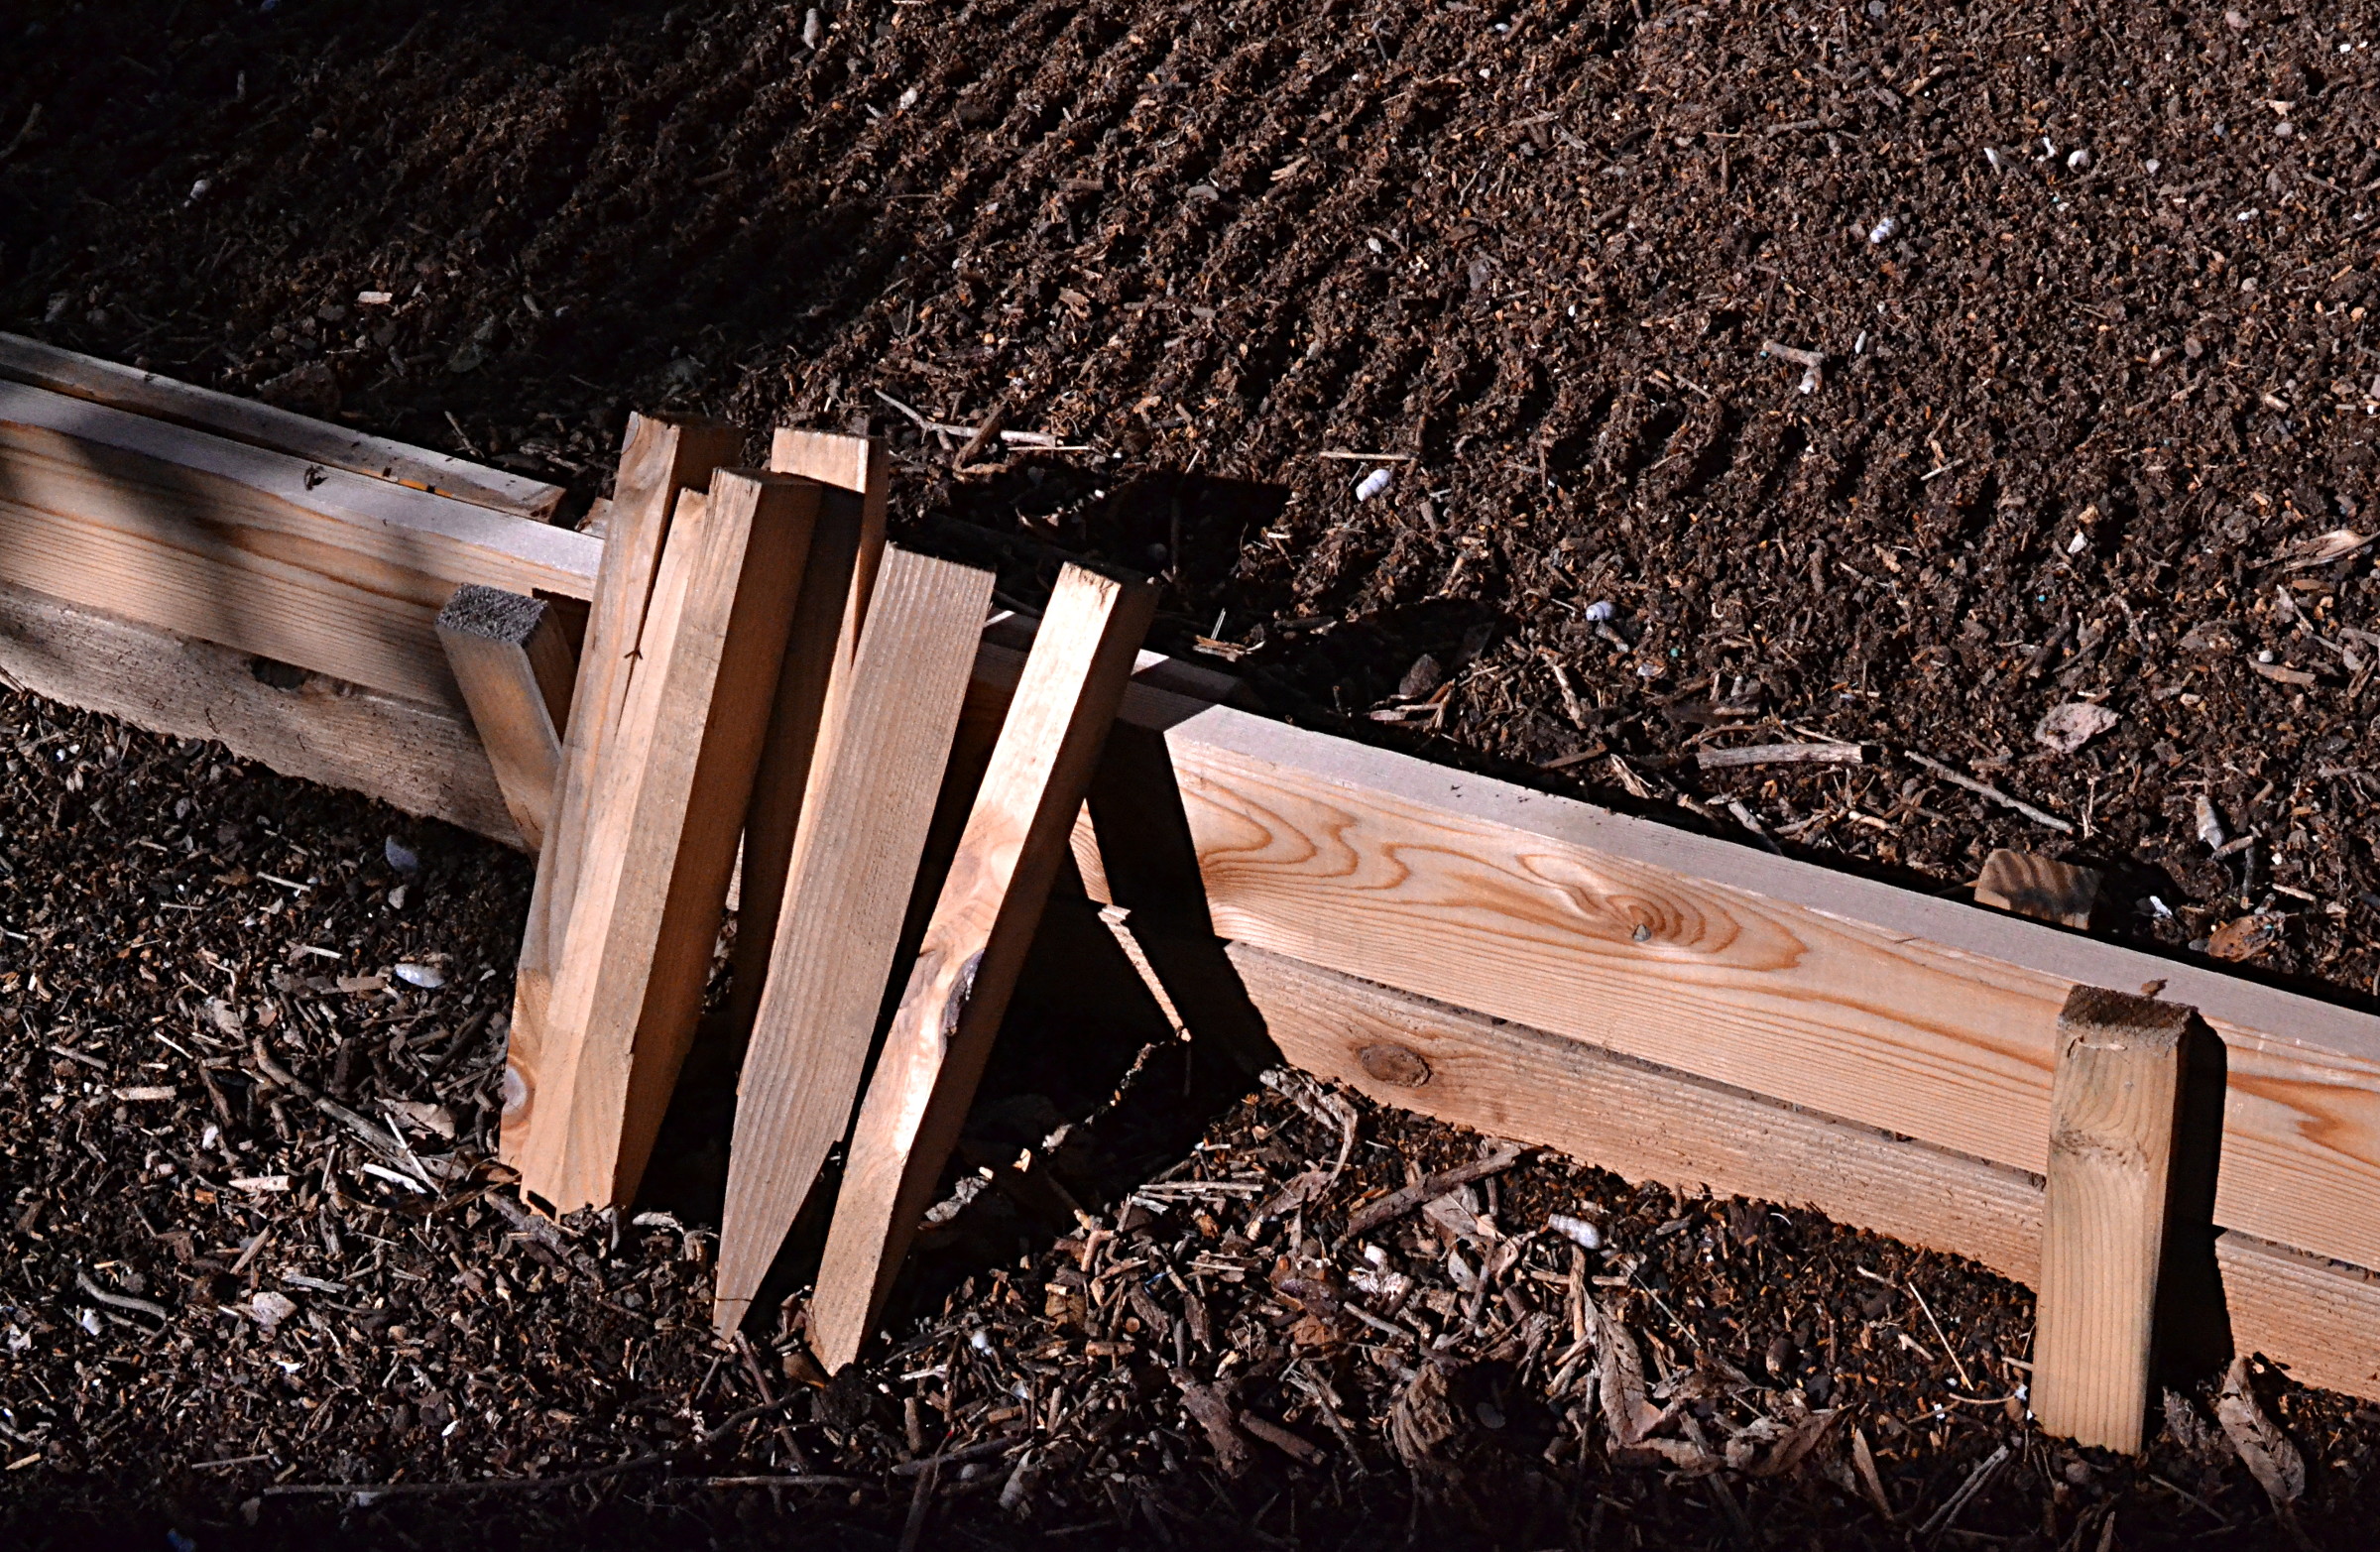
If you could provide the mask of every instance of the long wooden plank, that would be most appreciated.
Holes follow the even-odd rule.
[[[632,1198],[693,1033],[818,505],[818,486],[787,475],[722,470],[697,518],[681,512],[667,540],[626,704],[598,764],[582,864],[547,1015],[542,1082],[520,1162],[524,1185],[560,1211]]]
[[[550,603],[471,583],[458,589],[436,621],[439,635],[510,813],[531,850],[540,849],[550,828],[562,762],[561,727],[566,726],[577,657]]]
[[[1755,1095],[1571,1038],[1459,1009],[1235,943],[1228,952],[1271,1035],[1293,1064],[1380,1101],[1511,1140],[1552,1148],[1623,1175],[1812,1209],[1837,1221],[1973,1259],[2028,1287],[2040,1281],[2044,1183],[2039,1177]],[[2380,1276],[2226,1231],[2214,1246],[2234,1341],[2241,1352],[2264,1353],[2304,1383],[2380,1399]]]
[[[274,657],[408,698],[461,704],[432,624],[454,586],[475,581],[517,592],[587,596],[601,547],[581,535],[12,383],[0,382],[0,578],[194,638]]]
[[[2202,968],[1639,820],[1240,713],[1183,706],[1167,734],[1218,933],[1307,961],[1598,1044],[2035,1173],[2046,1167],[2056,1015],[2076,984],[2131,989],[2162,982],[2164,997],[2199,1008],[2228,1048],[2229,1076],[2216,1220],[2224,1227],[2357,1264],[2380,1264],[2380,1019]]]
[[[2032,1406],[2045,1431],[2124,1454],[2140,1451],[2147,1417],[2160,1272],[2167,1254],[2169,1186],[2181,1151],[2187,1038],[2194,1015],[2189,1008],[2092,988],[2077,988],[2061,1012],[2044,1215],[2042,1262],[2033,1356]]]
[[[220,741],[235,755],[262,763],[283,775],[368,794],[411,814],[444,820],[507,845],[524,846],[469,717],[447,706],[413,702],[307,672],[273,672],[269,683],[252,655],[190,639],[0,582],[0,673],[36,694],[175,737]]]
[[[371,435],[252,400],[243,399],[0,331],[0,377],[327,466],[390,481],[541,523],[551,523],[567,492],[560,486]]]
[[[857,1121],[811,1307],[811,1342],[830,1372],[854,1361],[874,1324],[964,1121],[1091,778],[1155,608],[1156,587],[1146,581],[1114,579],[1071,565],[1062,570],[1007,715]]]
[[[551,833],[541,849],[517,966],[504,1094],[501,1157],[512,1166],[535,1147],[537,1076],[552,1069],[544,1052],[547,1008],[579,874],[597,768],[605,738],[617,726],[628,694],[660,554],[680,494],[707,488],[715,470],[733,459],[741,438],[736,428],[717,421],[632,415],[625,432],[606,539],[574,684]]]
[[[891,548],[879,576],[854,661],[843,723],[821,761],[803,823],[796,834],[766,984],[741,1075],[722,1228],[715,1315],[723,1330],[737,1328],[829,1152],[846,1133],[891,974],[904,916],[950,755],[994,580],[992,574]]]

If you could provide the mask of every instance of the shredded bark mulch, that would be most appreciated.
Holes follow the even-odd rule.
[[[863,1365],[827,1377],[801,1345],[801,1276],[748,1346],[716,1339],[706,1318],[718,1180],[684,1168],[633,1209],[550,1222],[525,1210],[488,1155],[527,863],[490,845],[176,741],[13,694],[0,701],[7,748],[0,873],[0,1189],[8,1254],[0,1263],[0,1519],[14,1544],[314,1544],[327,1535],[401,1546],[620,1544],[1196,1545],[1345,1546],[1425,1537],[1486,1546],[2004,1545],[2351,1544],[2373,1505],[2380,1409],[2298,1387],[2260,1362],[2170,1395],[2158,1444],[2138,1463],[2044,1440],[2025,1421],[2030,1296],[1968,1264],[1836,1227],[1810,1212],[1645,1186],[1366,1103],[1279,1069],[1247,1094],[1154,1015],[1094,985],[1108,1033],[1085,1030],[1085,958],[1054,917],[888,1332]],[[675,1153],[717,1144],[698,1094],[673,1118]]]

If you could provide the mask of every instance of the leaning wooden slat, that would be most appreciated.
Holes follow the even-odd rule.
[[[2195,1015],[2187,1007],[2090,988],[2076,988],[2067,1001],[2058,1025],[2060,1048],[2045,1199],[2040,1294],[2033,1351],[2032,1406],[2045,1431],[2128,1455],[2140,1451],[2148,1412],[2155,1320],[2169,1234],[2169,1185],[2189,1142],[2182,1134],[2188,1042]]]
[[[811,1343],[830,1372],[854,1361],[880,1311],[971,1102],[1094,770],[1153,612],[1156,588],[1068,566],[1060,573],[857,1120],[811,1309]]]
[[[1167,733],[1218,933],[1308,961],[1599,1044],[2032,1172],[2046,1165],[2056,1015],[2075,984],[2134,988],[2161,981],[2164,997],[2198,1007],[2227,1046],[2230,1077],[2216,1217],[2221,1226],[2358,1264],[2380,1264],[2380,1021],[2366,1015],[2040,924],[1850,876],[1217,707],[1186,713]]]
[[[546,1017],[543,1117],[522,1154],[523,1185],[560,1211],[629,1201],[640,1179],[695,1025],[817,508],[818,486],[789,476],[720,470],[698,520],[681,515],[667,541],[626,705],[599,758],[581,870]]]
[[[409,813],[443,820],[511,846],[523,845],[468,715],[446,706],[410,701],[308,672],[261,663],[246,653],[194,640],[0,582],[0,675],[48,699],[109,715],[158,733],[200,741],[219,740],[236,756],[255,760],[286,776],[366,793]]]
[[[472,584],[458,589],[438,618],[438,632],[508,807],[531,851],[541,849],[550,827],[562,761],[561,727],[565,727],[577,658],[551,606],[542,600]]]
[[[1547,1146],[1636,1180],[1655,1180],[1816,1210],[1842,1223],[1974,1259],[2019,1283],[2039,1282],[2044,1189],[2039,1177],[1751,1094],[1572,1039],[1391,990],[1239,943],[1229,953],[1272,1036],[1295,1065],[1390,1104],[1515,1141]],[[2303,1383],[2380,1399],[2380,1276],[2226,1231],[2214,1245],[2236,1346],[2282,1363]]]
[[[501,1155],[511,1165],[528,1149],[540,1106],[536,1079],[549,1068],[542,1055],[547,1004],[576,887],[597,765],[604,739],[617,724],[628,693],[658,560],[680,495],[707,487],[715,470],[733,459],[741,438],[734,426],[704,420],[631,414],[618,466],[609,527],[575,680],[551,830],[539,856],[517,968],[504,1096]]]
[[[730,990],[721,1024],[727,1050],[740,1061],[764,988],[795,833],[820,757],[842,715],[839,699],[849,693],[851,663],[884,545],[888,469],[881,443],[866,437],[779,429],[774,440],[772,468],[817,481],[825,488],[807,571],[746,830],[736,900],[738,928],[731,954]]]
[[[992,574],[890,548],[879,577],[852,675],[847,714],[831,749],[823,751],[802,824],[796,834],[766,984],[741,1075],[721,1237],[715,1315],[723,1330],[738,1326],[829,1152],[848,1128],[951,749],[994,581]]]
[[[586,597],[601,547],[584,536],[12,383],[0,382],[0,578],[181,634],[252,652],[413,699],[461,704],[432,623],[455,586],[473,581],[517,592]]]
[[[268,405],[228,395],[0,331],[0,376],[56,393],[203,431],[321,465],[394,482],[540,523],[550,523],[566,493],[562,487],[364,433]]]

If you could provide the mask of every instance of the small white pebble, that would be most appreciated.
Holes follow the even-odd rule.
[[[1375,470],[1366,476],[1355,488],[1356,499],[1361,502],[1368,501],[1384,493],[1389,487],[1393,478],[1391,470],[1383,467]]]
[[[2257,657],[2257,661],[2266,664],[2271,664],[2275,659],[2275,655],[2269,650],[2259,650]]]
[[[388,305],[394,301],[394,293],[382,291],[364,291],[357,294],[356,299],[357,305],[370,306]]]
[[[194,204],[203,198],[211,189],[211,179],[199,179],[193,182],[185,203]]]
[[[1888,215],[1877,222],[1868,232],[1868,240],[1871,245],[1881,245],[1891,240],[1899,231],[1899,223],[1895,217]]]
[[[820,10],[810,8],[805,14],[801,34],[802,42],[808,47],[814,50],[818,48],[825,38],[825,30]]]
[[[400,873],[414,873],[419,869],[419,859],[416,853],[393,836],[388,836],[384,843],[384,854],[389,865]]]
[[[913,86],[903,91],[897,102],[897,108],[904,111],[914,106],[919,96],[919,89]]]
[[[435,990],[443,987],[447,981],[444,973],[435,966],[409,962],[395,966],[395,973],[399,979],[415,987],[426,990]]]
[[[2144,164],[2145,171],[2153,176],[2161,172],[2161,162],[2155,159],[2149,159]]]
[[[1998,151],[1987,147],[1983,152],[1989,166],[1997,173],[2003,168]]]
[[[1799,392],[1806,396],[1815,394],[1821,385],[1821,379],[1819,369],[1814,366],[1807,368],[1799,384]]]
[[[2077,532],[2070,540],[2067,550],[2070,555],[2079,554],[2087,545],[2087,537],[2082,532]]]
[[[2079,171],[2088,168],[2092,160],[2089,150],[2079,148],[2070,154],[2067,159],[2067,165],[2070,169]]]
[[[101,1334],[102,1330],[98,1314],[94,1309],[87,1306],[82,1309],[78,1322],[87,1333],[96,1336]]]
[[[1547,1228],[1589,1251],[1601,1250],[1605,1243],[1599,1227],[1589,1220],[1564,1214],[1550,1214],[1547,1219]]]
[[[1610,621],[1615,615],[1615,604],[1608,600],[1599,600],[1586,607],[1581,617],[1589,623],[1601,623]]]

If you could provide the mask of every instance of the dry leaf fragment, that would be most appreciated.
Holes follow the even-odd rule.
[[[1185,1408],[1202,1427],[1216,1453],[1219,1466],[1227,1477],[1235,1477],[1247,1469],[1250,1459],[1247,1442],[1236,1426],[1234,1409],[1225,1393],[1215,1386],[1198,1381],[1187,1370],[1175,1369],[1170,1375],[1182,1394]]]
[[[2218,1421],[2241,1460],[2280,1512],[2286,1516],[2305,1491],[2306,1476],[2303,1458],[2294,1443],[2263,1414],[2249,1385],[2247,1359],[2235,1358],[2227,1372],[2216,1409]]]
[[[2035,740],[2061,754],[2072,754],[2094,737],[2113,727],[2120,719],[2118,715],[2097,702],[2072,701],[2053,708],[2035,729]]]
[[[2278,943],[2283,935],[2284,919],[2276,915],[2258,914],[2238,918],[2219,926],[2209,935],[2206,952],[2218,959],[2237,961],[2250,959]]]
[[[1588,1302],[1602,1356],[1600,1366],[1600,1404],[1615,1444],[1623,1448],[1635,1445],[1668,1418],[1668,1413],[1647,1401],[1640,1355],[1625,1325],[1597,1301]]]

